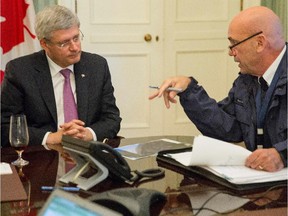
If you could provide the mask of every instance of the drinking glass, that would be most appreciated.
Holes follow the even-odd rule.
[[[28,145],[29,141],[28,128],[26,118],[27,117],[23,114],[19,114],[15,115],[11,115],[10,119],[10,123],[9,140],[11,145],[15,150],[18,154],[18,159],[15,161],[11,163],[16,166],[21,166],[21,167],[29,164],[29,162],[23,159],[22,158],[22,153],[24,150]]]

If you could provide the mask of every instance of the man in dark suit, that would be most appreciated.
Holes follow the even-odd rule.
[[[121,120],[114,95],[114,89],[111,82],[111,77],[107,62],[104,58],[98,55],[81,51],[81,40],[83,36],[79,28],[80,23],[76,15],[65,7],[56,5],[46,8],[37,14],[35,28],[37,36],[43,49],[42,51],[13,60],[7,64],[4,78],[1,89],[1,147],[9,145],[9,121],[10,115],[21,113],[25,114],[29,128],[30,145],[46,145],[61,144],[62,134],[71,136],[88,141],[93,140],[97,140],[101,141],[106,138],[114,138],[120,130],[120,124]],[[70,69],[70,82],[77,109],[76,117],[67,121],[65,120],[64,99],[63,93],[64,83],[64,76],[59,72],[63,69]]]

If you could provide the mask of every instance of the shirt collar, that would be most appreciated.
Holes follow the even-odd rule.
[[[60,70],[65,69],[66,68],[63,68],[58,65],[46,54],[46,55],[48,62],[49,67],[52,74],[53,75],[57,74]],[[71,70],[73,74],[74,72],[74,68],[73,66],[75,65],[70,65],[67,67],[65,67]]]
[[[271,83],[278,67],[282,58],[284,55],[287,48],[286,49],[286,45],[285,45],[281,52],[278,56],[270,66],[265,72],[262,77],[263,77],[266,82],[267,82],[267,83],[269,87]]]

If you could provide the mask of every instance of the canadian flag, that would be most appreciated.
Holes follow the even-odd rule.
[[[6,64],[11,60],[17,57],[32,53],[41,49],[39,42],[36,36],[34,28],[35,20],[35,12],[33,2],[33,0],[1,0],[1,8],[0,15],[1,17],[0,22],[1,36],[0,40],[1,62],[1,66],[0,70],[1,76],[0,84],[4,77],[4,73]]]

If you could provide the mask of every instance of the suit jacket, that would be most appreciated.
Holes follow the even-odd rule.
[[[4,79],[1,88],[1,146],[9,145],[9,118],[11,114],[20,113],[26,114],[29,131],[30,140],[29,145],[37,145],[41,144],[44,136],[48,131],[57,132],[57,114],[52,80],[45,52],[42,51],[18,58],[9,62],[6,67]],[[116,136],[120,129],[120,124],[121,120],[118,109],[115,102],[114,91],[111,81],[111,77],[107,62],[104,58],[98,55],[85,52],[82,52],[80,61],[74,65],[78,113],[79,119],[85,122],[85,126],[93,129],[97,136],[98,141],[107,138],[112,138]]]

